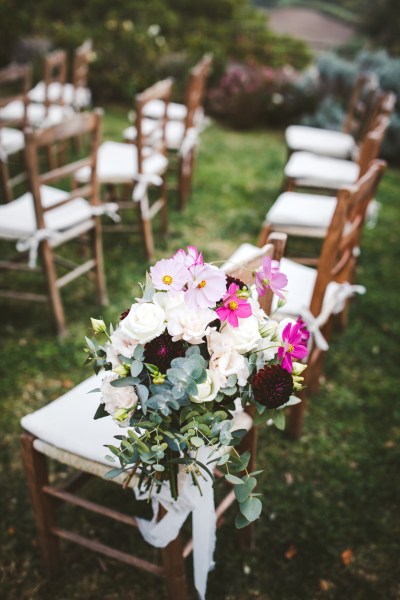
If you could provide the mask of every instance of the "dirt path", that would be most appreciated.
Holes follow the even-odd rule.
[[[293,37],[300,38],[306,41],[315,52],[323,51],[348,42],[355,34],[354,28],[326,15],[314,10],[306,8],[289,7],[287,8],[278,8],[265,11],[268,15],[270,28],[278,34],[287,34]]]

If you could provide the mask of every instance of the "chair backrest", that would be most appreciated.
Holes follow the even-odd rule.
[[[395,93],[390,91],[384,91],[380,90],[377,94],[372,108],[370,117],[368,125],[368,131],[373,129],[376,127],[381,116],[387,116],[390,118],[395,108],[397,98]]]
[[[225,273],[240,280],[250,288],[254,283],[254,278],[253,273],[261,267],[264,257],[269,256],[274,260],[280,260],[284,253],[287,237],[286,233],[274,232],[269,235],[266,244],[262,247],[250,258],[239,265],[226,268]],[[266,290],[264,296],[259,296],[259,302],[261,307],[268,316],[271,312],[273,294],[271,290]]]
[[[30,129],[26,130],[25,136],[26,152],[26,162],[30,187],[33,197],[38,229],[45,229],[45,223],[44,214],[60,206],[68,203],[78,198],[86,198],[93,205],[100,205],[96,172],[97,152],[100,140],[102,111],[98,110],[91,113],[81,113],[59,124],[46,128],[34,131]],[[40,167],[40,156],[41,150],[45,150],[51,145],[61,143],[73,138],[77,138],[86,135],[90,145],[89,155],[84,158],[74,160],[69,163],[46,172],[42,173]],[[43,206],[41,195],[41,186],[67,179],[70,180],[72,190],[66,197],[50,206]],[[74,184],[76,172],[84,167],[89,167],[91,174],[88,182],[79,187]]]
[[[47,108],[52,104],[64,104],[63,87],[65,85],[67,76],[67,53],[63,50],[56,50],[46,55],[44,61],[43,79],[45,87],[45,92],[44,103]],[[59,92],[57,95],[53,90],[50,97],[49,87],[53,84],[59,84]],[[52,87],[54,91],[55,86]]]
[[[342,188],[338,193],[336,208],[323,243],[318,264],[316,280],[310,306],[310,310],[314,316],[318,316],[321,311],[327,287],[333,281],[340,283],[353,281],[357,252],[368,205],[374,197],[385,168],[385,162],[376,160],[372,162],[367,172],[351,187]]]
[[[168,105],[171,97],[173,81],[171,77],[154,84],[142,92],[136,95],[135,100],[136,123],[137,133],[137,138],[136,142],[138,157],[138,173],[143,174],[143,163],[145,158],[149,158],[152,152],[160,152],[166,155],[166,135],[167,113]],[[162,117],[160,120],[160,135],[157,139],[157,143],[151,146],[146,145],[149,141],[149,137],[145,135],[143,130],[144,108],[151,100],[160,100],[164,102],[164,108]]]
[[[72,81],[74,88],[87,87],[88,83],[89,64],[90,64],[93,46],[92,41],[88,39],[83,42],[80,46],[76,48],[74,55],[73,66]]]
[[[202,104],[205,92],[207,78],[212,64],[213,58],[212,54],[207,54],[191,69],[186,94],[186,104],[187,112],[185,122],[185,131],[195,125],[196,113]]]
[[[369,168],[372,161],[378,158],[382,143],[386,132],[390,122],[390,118],[388,115],[382,114],[375,120],[375,128],[369,131],[366,135],[360,147],[358,162],[360,169],[359,177],[363,176]]]
[[[361,73],[357,78],[352,92],[347,112],[343,124],[343,132],[351,134],[357,141],[363,137],[365,125],[368,120],[371,109],[378,87],[378,79],[376,75],[372,73]]]
[[[16,122],[10,121],[0,121],[1,126],[15,124],[22,127],[26,126],[27,120],[26,108],[28,104],[28,92],[31,86],[32,78],[32,73],[30,65],[20,65],[15,62],[0,70],[0,107],[5,105],[15,100],[22,100],[25,106],[23,121]]]

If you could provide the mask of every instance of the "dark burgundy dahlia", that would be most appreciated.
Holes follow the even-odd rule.
[[[291,374],[280,366],[282,365],[266,365],[253,376],[251,384],[255,399],[258,403],[269,409],[277,408],[285,404],[289,399],[293,391],[293,380]]]
[[[120,321],[126,318],[130,311],[130,308],[127,309],[121,313],[120,317]]]
[[[244,282],[237,278],[227,275],[226,278],[226,289],[228,290],[230,285],[233,283],[239,286],[240,290],[241,289],[246,285]]]
[[[185,356],[185,348],[182,341],[173,342],[171,337],[168,333],[164,333],[144,345],[144,357],[146,362],[157,366],[161,373],[165,374],[171,363],[174,358],[183,357]]]

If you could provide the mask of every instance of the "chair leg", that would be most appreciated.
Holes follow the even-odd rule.
[[[153,237],[152,228],[149,211],[149,201],[147,196],[141,200],[139,204],[140,215],[140,219],[142,231],[146,254],[149,261],[153,260],[154,256],[154,244]]]
[[[188,598],[187,586],[183,553],[183,543],[180,533],[176,539],[169,543],[166,547],[161,549],[162,559],[164,569],[167,592],[168,600],[187,600]]]
[[[95,224],[91,234],[92,253],[96,263],[95,270],[96,286],[97,298],[100,305],[105,307],[108,303],[108,300],[106,288],[106,283],[104,269],[104,264],[101,229],[101,226],[99,217],[95,217]]]
[[[288,437],[293,440],[298,440],[300,437],[302,432],[304,412],[305,412],[307,403],[306,396],[303,390],[299,395],[302,401],[300,403],[293,406],[290,409],[287,427],[286,430]]]
[[[59,541],[57,537],[52,534],[52,529],[55,525],[54,512],[54,506],[50,497],[43,492],[43,486],[48,485],[48,478],[47,461],[45,456],[35,450],[33,443],[35,438],[30,434],[24,432],[21,436],[22,456],[27,479],[28,486],[33,508],[34,515],[38,533],[39,542],[45,565],[49,575],[53,575],[58,571],[60,564]]]
[[[7,163],[0,160],[0,173],[1,185],[4,196],[5,203],[11,202],[13,199],[13,193],[12,188],[10,182],[10,177],[8,165]]]
[[[190,157],[188,160],[189,166],[187,167],[182,159],[180,160],[179,165],[179,209],[183,211],[186,207],[187,203],[190,193],[191,187],[191,183],[195,160],[195,153],[193,150]]]
[[[160,211],[161,227],[162,233],[165,238],[168,234],[168,199],[167,180],[165,175],[163,181],[161,188],[160,198],[162,201],[162,207]]]
[[[41,249],[46,279],[51,303],[56,324],[57,332],[60,337],[64,337],[67,331],[66,328],[64,312],[61,297],[57,283],[57,277],[54,262],[54,256],[51,248],[47,240],[44,240],[41,244]]]

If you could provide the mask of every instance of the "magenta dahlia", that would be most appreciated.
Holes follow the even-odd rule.
[[[165,374],[168,368],[170,368],[171,362],[174,358],[183,357],[185,356],[185,347],[182,341],[173,342],[171,337],[168,333],[164,333],[144,345],[144,354],[145,362],[157,366],[160,372]]]
[[[285,404],[289,399],[293,391],[293,380],[291,374],[280,365],[266,365],[255,374],[252,379],[251,384],[255,400],[260,404],[269,409],[277,408]]]

